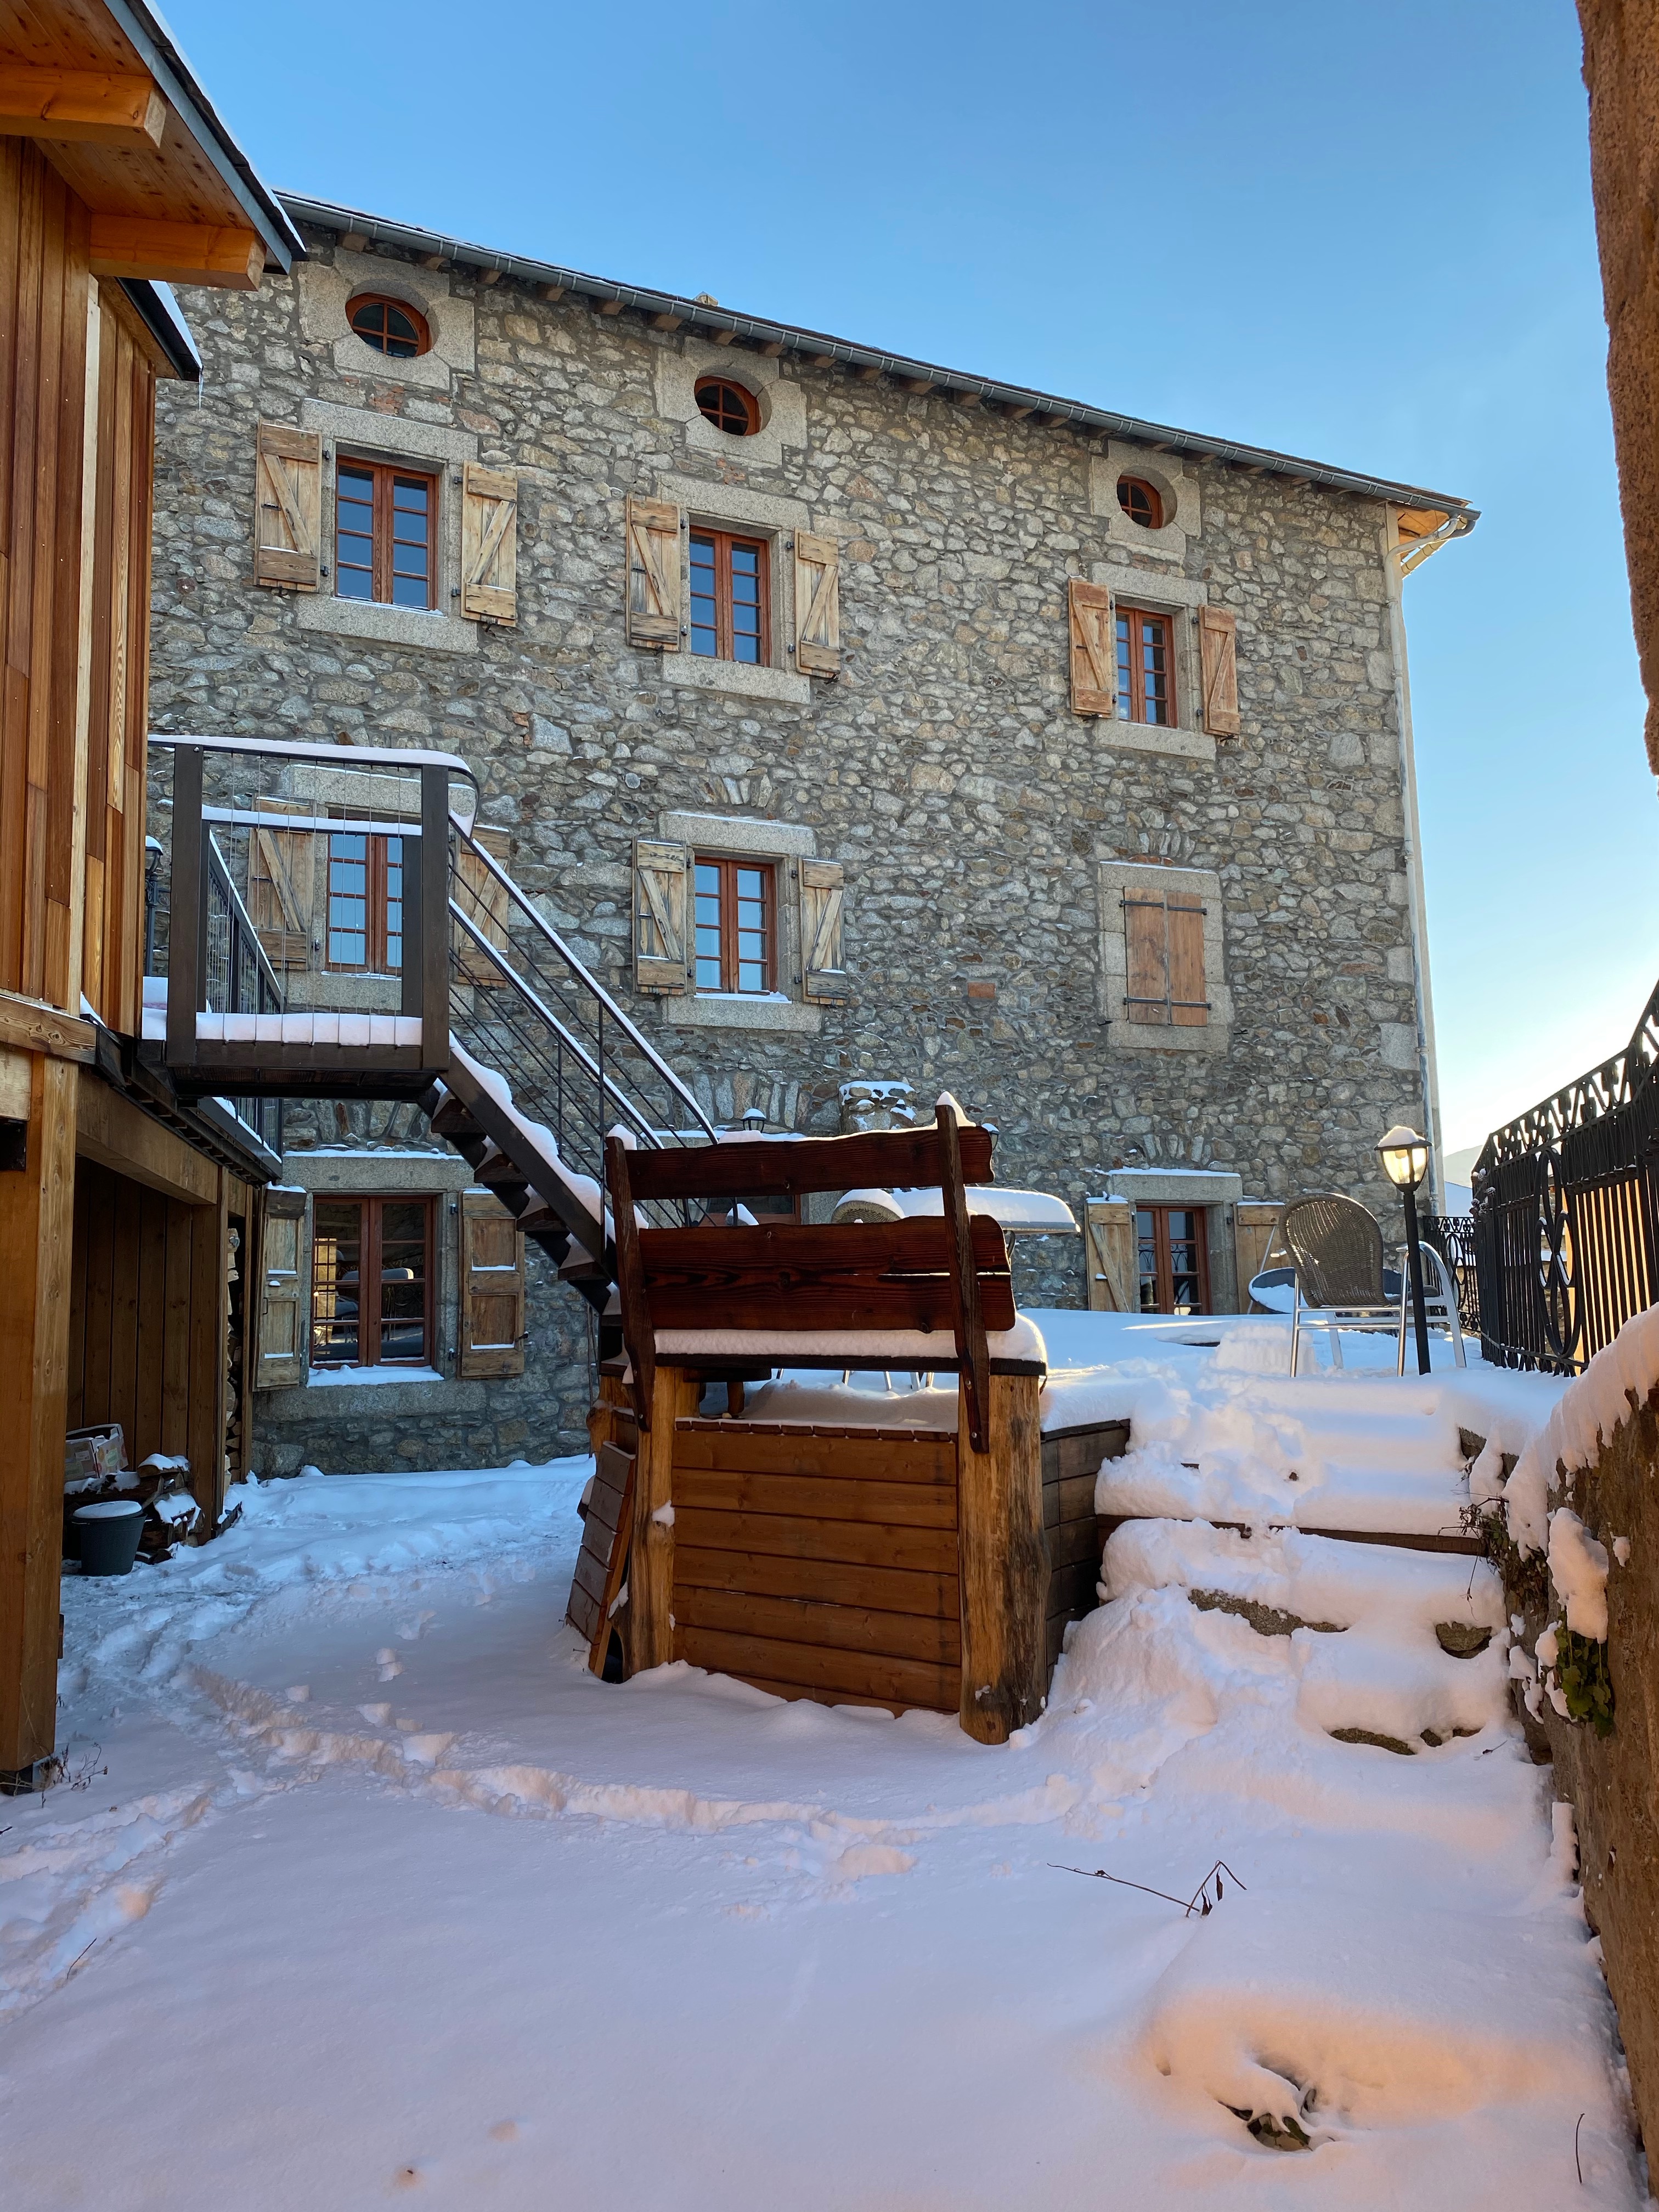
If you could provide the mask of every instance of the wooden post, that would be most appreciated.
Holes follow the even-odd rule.
[[[166,1057],[169,1066],[191,1067],[197,1060],[197,1012],[201,1002],[201,943],[205,918],[203,877],[203,749],[182,744],[174,749],[172,864],[169,901],[168,986]]]
[[[422,982],[422,1066],[441,1073],[449,1066],[450,922],[448,769],[427,766],[421,770],[422,813],[419,866],[420,962]]]
[[[968,1377],[960,1382],[957,1439],[957,1511],[962,1650],[960,1721],[964,1731],[983,1743],[1002,1743],[1014,1729],[1036,1719],[1047,1698],[1045,1614],[1051,1564],[1044,1532],[1037,1376],[991,1375],[988,1379],[987,1450],[975,1450],[968,1432]]]
[[[216,1204],[191,1208],[191,1255],[189,1392],[186,1453],[190,1462],[191,1487],[209,1534],[216,1528],[223,1506],[228,1310],[227,1273],[227,1214],[221,1170],[221,1194]]]
[[[958,1127],[952,1109],[942,1103],[935,1110],[941,1161],[942,1212],[951,1246],[956,1346],[961,1367],[963,1428],[975,1452],[988,1450],[988,1352],[966,1201]]]
[[[631,1364],[635,1414],[641,1431],[651,1428],[655,1383],[654,1334],[644,1287],[628,1151],[619,1137],[607,1136],[605,1140],[605,1176],[611,1198],[621,1328]]]
[[[674,1565],[674,1527],[655,1516],[672,1502],[672,1465],[677,1419],[695,1414],[701,1397],[701,1376],[685,1370],[660,1366],[656,1369],[649,1427],[641,1425],[636,1451],[631,1555],[629,1572],[630,1671],[636,1673],[669,1662],[672,1656]]]
[[[0,1402],[7,1408],[8,1445],[0,1454],[0,1787],[27,1786],[34,1764],[53,1750],[58,1640],[63,1471],[73,1231],[77,1068],[72,1062],[39,1054],[33,1059],[25,1169],[0,1174]]]

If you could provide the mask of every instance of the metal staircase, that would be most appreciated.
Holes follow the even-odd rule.
[[[449,878],[451,1067],[421,1098],[434,1132],[456,1149],[578,1292],[603,1316],[614,1288],[614,1241],[603,1188],[603,1140],[611,1133],[641,1150],[713,1144],[717,1132],[693,1094],[503,867],[459,818],[451,816]]]

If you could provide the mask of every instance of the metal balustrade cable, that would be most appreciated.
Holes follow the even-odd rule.
[[[640,1146],[656,1149],[714,1142],[717,1133],[695,1096],[504,868],[457,822],[452,821],[451,915],[451,1018],[453,1030],[469,1055],[507,1083],[517,1114],[550,1130],[564,1167],[602,1182],[604,1137],[619,1127]]]

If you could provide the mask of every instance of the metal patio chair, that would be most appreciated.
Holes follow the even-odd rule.
[[[1290,1255],[1294,1272],[1291,1374],[1297,1374],[1301,1334],[1313,1328],[1328,1331],[1334,1366],[1343,1365],[1339,1331],[1346,1328],[1376,1334],[1393,1329],[1397,1340],[1397,1372],[1403,1374],[1408,1299],[1404,1281],[1392,1300],[1384,1279],[1384,1244],[1381,1228],[1366,1206],[1334,1193],[1313,1194],[1286,1203],[1274,1232]]]

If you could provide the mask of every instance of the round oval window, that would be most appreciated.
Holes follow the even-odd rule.
[[[404,359],[419,356],[428,350],[431,342],[427,323],[416,309],[404,302],[384,295],[367,295],[353,299],[348,306],[348,319],[352,331],[368,345],[392,358]]]
[[[1157,530],[1164,526],[1164,510],[1162,498],[1155,487],[1144,480],[1125,476],[1118,480],[1117,493],[1120,505],[1132,521],[1145,528]]]
[[[754,397],[743,387],[722,378],[705,377],[697,381],[695,396],[702,415],[716,428],[734,437],[754,434],[760,427],[759,408]]]

